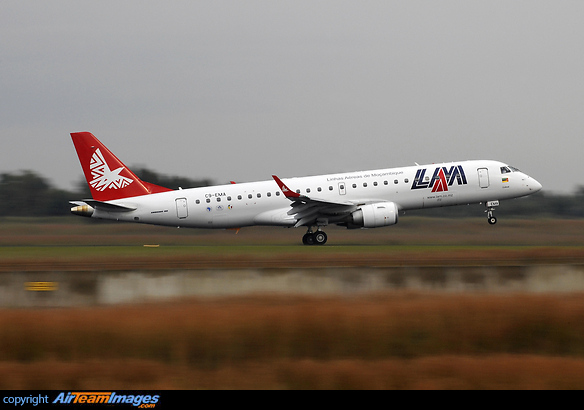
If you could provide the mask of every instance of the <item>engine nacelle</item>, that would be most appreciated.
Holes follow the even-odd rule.
[[[370,228],[382,227],[392,225],[398,223],[398,208],[396,204],[392,202],[380,202],[363,206],[351,214],[352,220],[352,224],[359,227]]]
[[[90,217],[92,216],[94,212],[94,208],[89,205],[85,204],[86,205],[79,205],[71,208],[71,213],[77,215],[83,216],[86,217]]]

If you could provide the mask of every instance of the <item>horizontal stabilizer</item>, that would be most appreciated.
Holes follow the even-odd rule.
[[[109,212],[129,212],[133,211],[137,209],[136,207],[131,207],[104,202],[91,199],[86,199],[82,202],[92,207],[92,208],[101,210]],[[75,205],[80,205],[80,201],[70,202]]]

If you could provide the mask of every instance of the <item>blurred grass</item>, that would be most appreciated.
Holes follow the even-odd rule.
[[[387,246],[371,245],[367,246],[293,247],[261,245],[240,246],[232,245],[207,245],[203,246],[167,246],[156,248],[146,248],[142,246],[107,246],[83,247],[73,246],[51,247],[0,247],[0,272],[53,271],[98,271],[204,269],[288,268],[426,266],[485,266],[489,265],[508,266],[523,266],[535,264],[584,264],[582,247],[575,246],[567,247],[475,246],[424,246],[420,245],[406,246]]]
[[[469,264],[584,263],[584,220],[504,220],[495,226],[490,226],[482,219],[449,219],[405,217],[397,225],[383,229],[357,230],[350,231],[336,227],[328,227],[329,242],[323,247],[308,247],[301,245],[300,239],[305,230],[263,227],[245,228],[237,234],[233,231],[215,231],[173,228],[121,223],[106,223],[72,217],[57,218],[1,218],[0,223],[0,270],[37,270],[52,266],[65,270],[85,269],[91,265],[96,269],[159,269],[227,267],[356,266],[371,266]],[[150,244],[161,245],[157,248],[143,248]]]
[[[233,230],[213,230],[176,228],[127,223],[106,222],[71,216],[48,218],[0,218],[0,246],[141,246],[145,244],[159,244],[163,246],[252,245],[277,245],[304,248],[300,242],[305,228],[257,227],[242,228],[237,235]],[[448,219],[403,216],[397,225],[385,228],[358,230],[349,230],[334,226],[326,227],[330,242],[322,249],[332,246],[361,246],[366,245],[395,246],[431,245],[506,246],[584,246],[584,220],[536,219],[538,220],[502,219],[493,227],[482,218]]]
[[[473,389],[509,390],[514,389],[537,390],[547,389],[566,390],[581,390],[584,383],[584,359],[522,355],[505,355],[473,356],[451,355],[403,359],[392,358],[375,361],[356,359],[347,359],[320,361],[310,359],[263,361],[234,364],[212,369],[201,369],[185,366],[172,365],[150,360],[125,359],[121,360],[91,360],[76,362],[51,360],[29,363],[0,362],[0,389],[67,390],[101,390],[122,389],[129,390],[152,389],[263,389],[357,389],[361,390],[378,389]]]
[[[481,296],[393,293],[349,298],[325,297],[258,296],[110,308],[0,311],[0,368],[11,369],[10,373],[0,372],[0,388],[112,388],[234,388],[537,388],[584,388],[584,298],[580,295],[533,295]],[[268,380],[260,375],[254,382],[250,375],[257,371],[273,375]],[[26,377],[27,369],[37,369],[42,367],[38,374]],[[102,376],[86,370],[101,367]],[[231,373],[228,379],[212,376]],[[12,376],[22,374],[18,383]],[[161,371],[175,376],[166,378]],[[127,367],[118,373],[113,369]]]

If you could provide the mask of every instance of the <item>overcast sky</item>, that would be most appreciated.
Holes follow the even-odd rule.
[[[217,183],[271,179],[272,174],[289,177],[468,159],[497,159],[518,167],[541,182],[547,192],[570,193],[582,182],[584,142],[584,1],[315,1],[60,1],[2,0],[0,11],[0,173],[32,169],[62,188],[70,188],[83,176],[69,133],[90,130],[127,165],[142,165],[165,174],[214,179]]]

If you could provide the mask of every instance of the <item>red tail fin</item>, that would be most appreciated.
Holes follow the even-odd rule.
[[[169,191],[172,190],[142,181],[91,133],[87,132],[70,133],[93,198],[98,201],[106,201]]]

